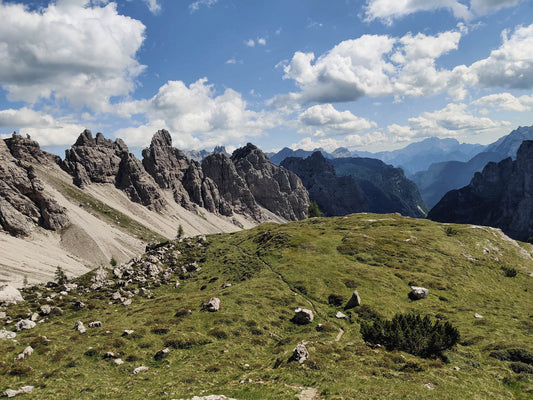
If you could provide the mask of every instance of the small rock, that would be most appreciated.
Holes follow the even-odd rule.
[[[456,371],[459,371],[460,369],[460,367],[456,366],[455,365],[453,369]]]
[[[3,285],[1,286],[0,287],[0,305],[16,304],[17,302],[24,301],[24,300],[19,290],[18,290],[14,287],[10,285]]]
[[[120,358],[116,358],[115,360],[114,358],[114,362],[116,365],[120,365],[124,363],[124,361]]]
[[[424,387],[429,390],[434,390],[434,388],[435,388],[433,384],[429,383],[425,383],[427,384],[424,384]]]
[[[23,394],[30,393],[33,391],[34,387],[32,386],[24,386],[19,389],[20,390],[7,389],[3,394],[4,396],[9,398],[14,397],[20,394]]]
[[[86,332],[86,329],[83,323],[84,322],[77,320],[79,321],[76,321],[74,329],[78,330],[79,333],[82,334]]]
[[[22,355],[23,353],[25,356],[29,356],[33,354],[34,350],[31,346],[27,346],[23,351]]]
[[[428,289],[421,287],[415,286],[411,286],[411,292],[409,293],[409,297],[413,300],[417,300],[426,298],[428,295]]]
[[[52,309],[50,305],[42,305],[40,308],[41,315],[48,315],[50,314]]]
[[[6,312],[2,311],[0,313],[0,319],[4,319],[8,317],[7,316]]]
[[[222,286],[223,289],[231,287],[232,285],[231,283],[227,283]]]
[[[122,303],[124,306],[128,306],[132,304],[132,299],[126,299],[122,301]]]
[[[94,322],[90,322],[88,325],[89,328],[94,328],[101,327],[102,324],[101,321],[92,321]]]
[[[82,303],[84,302],[77,300],[79,301],[75,301],[74,306],[74,308],[80,310],[78,309],[82,309],[86,307],[85,303]]]
[[[164,358],[168,357],[168,356],[170,352],[169,348],[165,348],[165,349],[159,351],[154,355],[154,359],[157,361],[163,360]]]
[[[359,295],[357,291],[355,290],[350,298],[344,308],[346,310],[360,305],[361,304],[361,300]]]
[[[180,286],[180,282],[177,280],[176,279],[175,286],[176,288]]]
[[[37,324],[33,321],[27,319],[19,321],[15,325],[15,327],[17,331],[33,329],[36,325]]]
[[[347,319],[348,317],[343,313],[339,311],[338,311],[335,316],[338,319]]]
[[[478,319],[482,319],[484,318],[483,315],[476,313],[474,314],[474,318]]]
[[[133,374],[136,374],[148,371],[149,369],[149,368],[145,366],[141,366],[139,367],[138,367],[134,369]]]
[[[116,356],[114,352],[106,352],[103,358],[105,359],[116,358]]]
[[[293,322],[299,325],[303,325],[308,324],[312,322],[314,318],[313,312],[310,310],[301,308],[297,308],[294,312],[295,314],[293,318],[292,317],[292,322]]]
[[[293,352],[290,358],[289,357],[289,362],[292,361],[296,361],[301,364],[302,364],[308,359],[309,355],[308,351],[303,343],[301,343],[296,346],[293,350]]]
[[[203,304],[203,309],[210,312],[216,312],[220,310],[221,306],[220,299],[215,297],[213,297]]]
[[[134,333],[134,330],[124,330],[122,336],[128,336]]]

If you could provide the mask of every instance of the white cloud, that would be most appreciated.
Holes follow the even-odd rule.
[[[531,96],[524,95],[517,98],[511,94],[506,92],[506,93],[493,94],[485,96],[473,102],[472,104],[484,107],[498,108],[503,110],[510,111],[515,111],[522,112],[529,111],[533,108],[529,105],[533,103],[533,95]]]
[[[302,126],[299,133],[311,133],[318,137],[328,135],[344,135],[363,131],[377,127],[377,123],[356,116],[349,111],[345,111],[341,112],[337,110],[330,104],[314,105],[301,113],[298,118],[298,121]]]
[[[0,13],[2,20],[0,27],[0,85],[7,91],[9,100],[20,100],[33,103],[41,99],[67,100],[72,105],[81,106],[85,105],[95,110],[102,111],[107,109],[110,97],[127,95],[133,91],[136,77],[145,69],[134,57],[143,42],[145,27],[141,22],[118,14],[115,3],[110,3],[102,7],[88,0],[63,0],[37,11],[30,11],[20,4],[0,3]]]
[[[392,135],[395,141],[400,141],[433,136],[444,137],[452,137],[494,131],[511,124],[506,121],[497,121],[484,117],[477,117],[467,112],[467,108],[466,104],[460,103],[450,103],[443,109],[432,112],[424,112],[421,116],[408,119],[408,126],[402,126],[395,124],[391,125],[387,128],[388,132]]]
[[[447,9],[451,10],[456,18],[465,19],[469,19],[471,15],[468,7],[456,0],[372,0],[369,1],[365,9],[366,21],[371,21],[378,19],[388,24],[392,23],[393,19],[398,19],[413,13],[423,11],[430,11],[438,9]]]
[[[464,20],[469,20],[475,15],[484,15],[506,7],[516,6],[521,0],[471,0],[469,6],[467,1],[451,0],[369,0],[365,9],[365,20],[368,22],[378,19],[387,24],[391,24],[393,20],[400,19],[411,14],[424,11],[432,11],[442,9],[450,10],[456,18]]]
[[[446,53],[457,48],[462,33],[458,31],[450,31],[433,36],[408,34],[400,38],[395,38],[383,35],[364,35],[356,39],[343,41],[317,59],[313,53],[296,52],[290,62],[284,65],[284,79],[293,79],[301,91],[275,97],[271,103],[276,106],[285,106],[291,103],[305,104],[313,102],[324,103],[354,101],[364,96],[377,97],[393,95],[426,96],[446,90],[452,94],[460,94],[462,80],[457,78],[458,72],[437,69],[435,65],[436,59]]]
[[[255,41],[252,39],[250,39],[244,42],[246,46],[250,47],[254,47],[255,45]]]
[[[158,1],[159,0],[142,0],[146,2],[149,9],[153,14],[158,14],[161,10],[161,6]]]
[[[314,139],[310,137],[304,138],[298,142],[291,144],[289,147],[293,149],[301,149],[309,151],[313,150],[317,148],[321,148],[329,152],[331,152],[340,147],[351,149],[358,147],[366,146],[378,143],[384,143],[388,141],[388,137],[382,133],[377,131],[375,132],[363,135],[356,135],[358,134],[344,136],[340,139],[334,138],[326,138]]]
[[[263,45],[266,45],[266,40],[265,38],[261,38],[261,37],[257,39],[257,44],[265,46]]]
[[[142,126],[123,129],[116,132],[116,137],[123,137],[127,143],[136,146],[143,146],[148,144],[151,137],[157,129],[166,128],[172,133],[177,145],[183,148],[208,147],[218,144],[228,144],[242,141],[244,137],[250,137],[264,134],[265,130],[278,125],[282,121],[274,114],[249,110],[246,103],[242,98],[241,94],[231,89],[227,89],[221,94],[215,93],[213,86],[204,78],[187,86],[181,81],[170,81],[161,87],[156,95],[148,100],[142,100],[119,104],[116,108],[117,113],[124,117],[130,117],[137,114],[144,114],[149,122]]]
[[[502,45],[497,49],[492,51],[488,58],[475,62],[470,68],[471,72],[475,75],[477,83],[485,87],[496,87],[525,89],[533,88],[533,45],[533,24],[525,27],[521,26],[515,29],[509,38],[509,31],[502,32]]]
[[[12,109],[0,110],[0,127],[8,127],[14,129],[19,130],[19,133],[30,134],[32,138],[38,141],[41,146],[54,145],[68,145],[74,143],[79,133],[83,131],[84,127],[76,123],[69,120],[68,118],[56,119],[53,116],[40,111],[35,111],[26,107],[19,109]],[[2,139],[9,135],[0,135]]]
[[[209,8],[218,2],[218,0],[197,0],[190,4],[189,7],[190,12],[193,13],[199,10],[201,6],[205,6]]]

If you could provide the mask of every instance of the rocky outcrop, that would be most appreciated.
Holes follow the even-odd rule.
[[[245,147],[235,150],[232,155],[231,160],[234,164],[239,175],[246,181],[247,185],[258,204],[277,215],[289,220],[299,220],[307,217],[309,201],[309,196],[307,191],[299,177],[295,174],[282,167],[277,166],[271,163],[266,155],[262,151],[249,142]]]
[[[219,153],[208,156],[202,161],[202,169],[205,175],[211,179],[216,185],[220,194],[226,202],[236,213],[250,216],[257,221],[261,221],[265,219],[264,214],[258,206],[253,195],[248,187],[246,182],[238,173],[232,161],[224,154]]]
[[[365,211],[369,211],[369,207],[363,193],[360,188],[351,176],[342,177],[338,177],[335,172],[333,165],[319,152],[315,152],[306,159],[291,157],[284,159],[281,165],[299,176],[309,193],[310,199],[316,202],[323,213],[327,216],[336,216]]]
[[[188,210],[195,210],[197,206],[203,207],[211,212],[228,216],[232,214],[231,208],[220,194],[217,187],[210,178],[205,176],[199,163],[190,159],[180,150],[172,147],[172,140],[169,132],[165,130],[160,130],[153,137],[149,148],[143,150],[143,165],[145,169],[153,178],[160,188],[172,190],[175,201]]]
[[[493,226],[499,228],[513,239],[525,240],[533,235],[533,141],[524,141],[518,150],[516,161],[508,158],[497,163],[492,162],[487,164],[481,173],[476,173],[468,186],[448,192],[434,208],[428,213],[428,218],[440,222],[451,222]]]
[[[28,163],[13,157],[5,141],[0,141],[0,225],[3,230],[15,236],[28,236],[37,225],[50,230],[58,230],[66,226],[69,222],[65,209],[57,204],[44,190],[44,185],[36,176],[34,167]],[[46,155],[37,148],[30,152],[24,145],[18,146],[19,140],[15,135],[10,142],[15,149],[15,154],[24,154],[23,158],[43,157],[50,161]]]
[[[131,200],[146,206],[151,209],[158,211],[164,207],[165,203],[157,186],[153,180],[144,170],[141,163],[134,155],[130,153],[125,143],[120,139],[113,141],[104,137],[102,133],[98,133],[94,139],[90,130],[85,130],[79,137],[71,149],[67,149],[63,166],[66,171],[73,176],[73,181],[77,186],[82,187],[91,183],[111,183],[126,193]]]
[[[62,161],[60,157],[42,150],[37,142],[31,139],[28,135],[25,137],[14,133],[11,138],[8,138],[4,140],[12,155],[17,160],[27,163],[37,163],[41,165],[45,165],[56,164],[60,165]]]

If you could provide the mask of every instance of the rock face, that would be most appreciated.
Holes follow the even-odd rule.
[[[0,305],[4,305],[15,304],[24,300],[19,290],[14,287],[10,285],[2,285],[0,288]]]
[[[493,226],[499,228],[512,238],[525,241],[533,234],[533,141],[524,141],[518,150],[516,161],[508,158],[497,163],[488,163],[481,173],[476,173],[468,186],[448,192],[430,212],[427,218],[441,222],[451,222]]]
[[[325,216],[336,216],[359,212],[369,211],[369,206],[359,186],[352,177],[348,176],[344,177],[338,177],[332,164],[327,161],[321,153],[317,151],[305,159],[290,157],[285,159],[281,164],[284,167],[298,175],[309,192],[310,199],[315,201]]]
[[[103,134],[98,133],[94,139],[90,130],[85,130],[78,138],[76,142],[71,148],[66,150],[65,159],[62,167],[73,176],[73,181],[77,186],[82,187],[91,183],[111,183],[125,192],[132,201],[142,204],[158,212],[164,207],[165,203],[155,183],[144,170],[140,161],[134,155],[130,153],[125,143],[120,139],[114,141],[104,138]]]
[[[199,163],[188,159],[184,152],[172,147],[172,140],[169,132],[165,130],[160,130],[153,137],[149,148],[143,150],[143,165],[145,169],[153,178],[160,188],[172,190],[175,201],[188,210],[193,210],[198,206],[206,208],[208,211],[228,216],[232,213],[231,208],[221,196],[215,184],[210,178],[205,176]]]
[[[288,220],[299,220],[307,217],[309,201],[309,195],[300,178],[295,174],[282,167],[279,167],[271,163],[268,158],[262,151],[249,142],[245,147],[235,150],[232,155],[231,159],[238,173],[246,182],[257,203],[273,213],[282,217]]]
[[[41,159],[43,163],[49,163],[51,159],[37,147],[34,146],[35,142],[25,139],[20,139],[18,135],[14,135],[10,140],[11,148],[23,159],[19,160],[12,155],[6,141],[0,141],[0,225],[2,229],[15,236],[29,236],[36,225],[50,230],[58,230],[66,226],[69,222],[65,209],[57,204],[44,190],[43,184],[36,176],[34,167],[28,163],[21,160],[30,159]]]

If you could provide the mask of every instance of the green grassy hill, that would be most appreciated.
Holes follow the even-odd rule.
[[[74,280],[80,288],[61,294],[62,288],[33,287],[23,292],[26,301],[6,309],[9,323],[0,321],[0,326],[12,331],[15,323],[37,311],[45,303],[57,308],[32,330],[19,332],[16,341],[0,339],[0,391],[32,384],[34,392],[19,397],[50,399],[177,399],[218,393],[238,399],[293,399],[297,398],[354,399],[531,399],[533,395],[533,364],[509,361],[509,349],[518,349],[526,358],[533,353],[533,268],[530,245],[511,241],[495,229],[462,225],[448,225],[393,215],[360,214],[336,218],[317,218],[282,225],[264,224],[251,230],[210,236],[166,243],[144,255],[131,269],[146,269],[157,258],[161,261],[157,279],[143,284],[133,281],[121,289],[124,297],[142,287],[147,288],[134,295],[130,306],[111,298],[128,279],[109,276],[108,286],[91,291],[91,274]],[[450,323],[460,331],[460,343],[440,358],[422,358],[403,352],[365,345],[360,333],[360,322],[377,314],[390,318],[400,312],[412,312]],[[297,306],[313,310],[315,317],[311,324],[300,326],[290,321]],[[310,356],[306,363],[288,362],[295,345],[305,341]],[[410,284],[429,288],[429,297],[416,301],[409,299]],[[202,312],[202,304],[211,297],[219,297],[222,307],[219,312]],[[361,296],[362,306],[346,311],[343,306],[355,289]],[[78,319],[85,324],[98,320],[103,324],[82,334],[73,328]],[[13,359],[30,344],[36,352],[22,360]],[[171,350],[159,361],[153,356],[165,347]],[[118,365],[106,353],[113,352],[125,363]],[[334,318],[338,310],[347,314],[347,320]],[[132,374],[139,365],[150,368],[145,372]],[[86,306],[78,310],[74,301],[82,301]],[[123,337],[126,329],[135,331]]]

